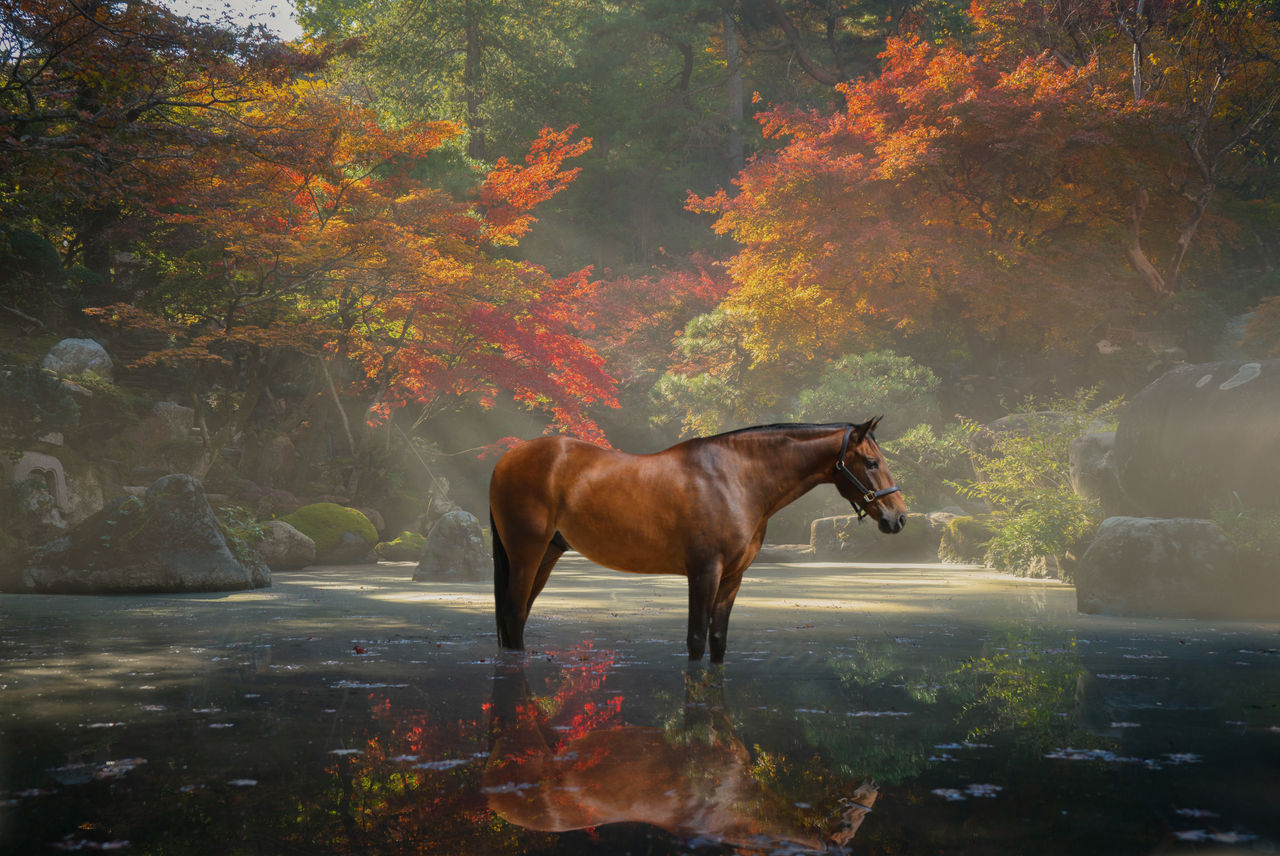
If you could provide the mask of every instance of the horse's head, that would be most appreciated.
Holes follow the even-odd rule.
[[[874,430],[883,417],[879,417],[860,424],[850,426],[845,433],[841,451],[836,463],[835,483],[838,491],[849,501],[860,517],[869,516],[875,520],[882,532],[889,534],[900,532],[906,523],[906,507],[900,491],[893,480],[884,457],[874,437]]]

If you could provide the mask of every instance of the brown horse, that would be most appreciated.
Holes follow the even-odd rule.
[[[872,516],[884,533],[899,533],[906,521],[905,505],[873,436],[877,419],[860,424],[791,424],[760,426],[684,442],[655,454],[635,455],[609,450],[563,436],[542,437],[514,447],[499,460],[489,484],[498,636],[503,648],[523,650],[523,630],[532,605],[559,557],[571,547],[598,564],[625,572],[686,575],[689,588],[688,648],[690,660],[701,660],[710,631],[711,662],[724,661],[728,619],[744,572],[760,551],[769,517],[819,484],[833,483],[860,516]]]

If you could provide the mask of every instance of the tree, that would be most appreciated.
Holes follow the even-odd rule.
[[[312,66],[316,60],[283,47],[258,30],[234,31],[185,21],[153,2],[101,0],[72,4],[27,0],[5,0],[0,6],[0,183],[0,220],[32,227],[67,244],[67,262],[83,264],[95,276],[81,279],[93,300],[122,295],[114,270],[117,253],[146,228],[153,201],[180,195],[183,188],[169,164],[191,156],[214,140],[236,138],[238,129],[222,120],[224,111],[253,100],[257,84]]]
[[[151,262],[166,269],[162,284],[136,307],[120,305],[95,310],[101,317],[162,328],[175,344],[146,359],[196,365],[191,390],[219,386],[238,395],[221,394],[216,433],[205,432],[212,462],[220,445],[245,428],[283,355],[297,353],[315,362],[317,383],[303,421],[328,413],[337,419],[356,465],[346,486],[353,495],[374,454],[368,424],[386,426],[395,411],[413,410],[401,429],[408,433],[460,402],[490,403],[499,388],[550,414],[556,426],[602,442],[603,436],[585,411],[589,405],[613,405],[613,384],[600,359],[577,335],[575,304],[594,288],[585,271],[554,279],[544,269],[503,255],[533,222],[529,210],[566,186],[577,173],[562,163],[588,150],[590,140],[571,140],[572,131],[543,131],[521,165],[500,160],[468,201],[418,181],[414,169],[459,133],[451,123],[416,123],[388,129],[373,114],[321,80],[303,79],[264,89],[257,101],[227,115],[226,121],[257,131],[253,148],[214,147],[184,165],[193,193],[166,211],[167,231],[148,248]],[[345,409],[351,395],[363,400],[355,419]]]

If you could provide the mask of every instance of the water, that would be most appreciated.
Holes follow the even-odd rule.
[[[271,590],[224,595],[93,597],[0,596],[0,852],[116,851],[139,854],[516,853],[796,853],[846,846],[851,853],[1084,853],[1273,852],[1280,835],[1280,630],[1279,624],[1119,619],[1076,614],[1070,587],[944,566],[770,565],[753,568],[735,609],[725,667],[688,669],[683,649],[685,597],[681,579],[616,575],[569,556],[536,605],[526,656],[497,658],[490,590],[484,582],[412,583],[409,564],[278,573]]]

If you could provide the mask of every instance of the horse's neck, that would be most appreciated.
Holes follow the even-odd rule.
[[[768,518],[818,485],[833,481],[834,467],[843,434],[838,428],[828,431],[798,431],[794,433],[784,431],[738,436],[733,448],[744,460],[743,476],[759,494],[763,515]]]

